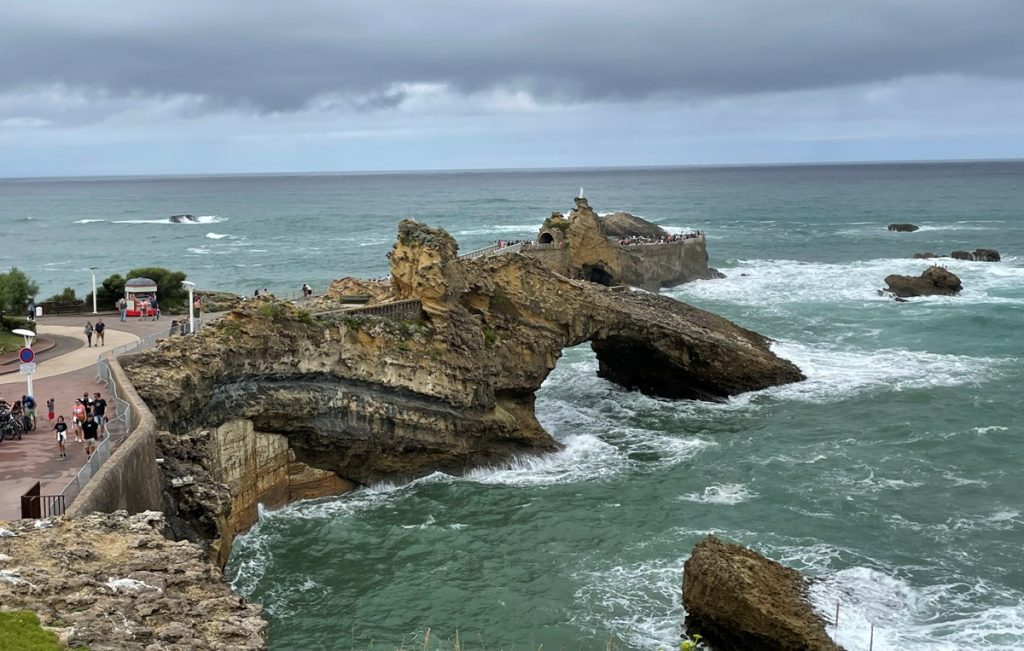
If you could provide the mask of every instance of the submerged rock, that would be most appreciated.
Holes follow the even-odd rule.
[[[898,275],[889,275],[884,279],[887,286],[885,291],[902,298],[919,296],[940,295],[957,295],[962,289],[961,280],[954,274],[941,266],[932,266],[927,269],[918,277]]]
[[[938,258],[939,256],[932,252],[926,252],[924,253],[916,253],[912,256],[914,260],[915,259],[929,259]]]
[[[686,628],[690,635],[699,634],[714,651],[842,651],[840,647],[827,636],[823,619],[815,613],[806,596],[807,583],[800,573],[739,545],[725,543],[711,535],[694,547],[690,557],[685,563],[682,596],[683,605],[687,613]]]
[[[920,229],[920,227],[916,225],[908,223],[895,223],[888,225],[888,230],[898,232],[912,232],[916,231]]]

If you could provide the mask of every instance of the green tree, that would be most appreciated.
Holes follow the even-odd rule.
[[[181,284],[187,277],[184,272],[174,271],[156,267],[136,268],[128,272],[126,279],[141,277],[149,278],[156,282],[158,288],[157,295],[162,311],[183,310],[187,301],[188,291]]]
[[[125,278],[118,274],[114,274],[103,280],[101,286],[97,288],[97,305],[106,308],[111,308],[116,305],[117,301],[124,296],[124,292]],[[86,304],[91,304],[92,298],[91,292],[85,299]]]
[[[13,266],[9,272],[0,274],[0,311],[6,311],[18,313],[26,313],[29,302],[35,297],[39,290],[38,285],[29,278],[26,274]]]
[[[71,287],[65,287],[61,293],[53,295],[46,299],[46,302],[69,303],[79,301],[75,289]]]

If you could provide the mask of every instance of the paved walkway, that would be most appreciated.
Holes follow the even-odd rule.
[[[22,440],[4,440],[0,445],[0,521],[20,518],[20,497],[37,481],[41,482],[42,494],[56,494],[74,477],[86,460],[84,445],[76,443],[70,433],[66,444],[68,460],[58,460],[56,443],[46,417],[46,400],[52,397],[56,402],[56,413],[70,420],[72,404],[85,392],[100,392],[111,404],[110,395],[105,385],[96,379],[96,360],[103,351],[155,333],[167,333],[170,327],[170,319],[142,321],[131,319],[123,323],[119,321],[118,314],[99,315],[107,325],[105,346],[85,346],[84,326],[86,321],[96,322],[96,315],[83,315],[42,317],[37,324],[37,332],[78,340],[77,348],[72,344],[63,349],[67,352],[38,361],[33,381],[37,406],[37,430],[25,434]],[[26,392],[25,377],[16,372],[0,375],[0,391],[9,402],[19,398]]]

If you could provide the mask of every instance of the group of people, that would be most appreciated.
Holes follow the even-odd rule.
[[[159,320],[161,313],[159,303],[156,296],[135,295],[135,309],[138,309],[139,321],[150,319]],[[117,308],[120,314],[120,321],[123,322],[127,321],[128,302],[125,298],[121,298],[117,303]]]
[[[91,457],[97,446],[101,430],[105,435],[107,419],[106,414],[107,403],[99,392],[95,392],[91,399],[88,392],[84,392],[82,398],[77,398],[71,409],[71,420],[70,425],[66,420],[64,415],[56,415],[55,410],[56,404],[53,398],[47,399],[48,420],[55,435],[59,451],[59,459],[67,460],[66,445],[68,430],[70,429],[75,441],[84,445],[87,458]]]
[[[98,318],[95,325],[90,321],[87,321],[84,328],[84,333],[86,337],[89,347],[93,347],[93,336],[96,336],[96,346],[103,346],[105,343],[105,325],[102,318]]]
[[[699,237],[701,234],[699,230],[685,233],[664,235],[657,237],[633,236],[622,237],[618,240],[618,244],[625,246],[645,245],[660,244],[678,242]]]
[[[56,400],[50,397],[46,402],[48,422],[53,433],[59,450],[58,459],[67,460],[66,443],[69,429],[76,443],[83,443],[87,458],[91,456],[97,447],[101,432],[107,436],[106,426],[107,420],[106,414],[107,402],[98,391],[92,394],[92,398],[86,390],[81,398],[77,398],[71,408],[71,420],[69,424],[64,415],[56,414]],[[0,394],[0,413],[8,413],[11,417],[24,420],[24,431],[30,431],[36,429],[36,417],[37,403],[32,395],[24,395],[11,405]]]

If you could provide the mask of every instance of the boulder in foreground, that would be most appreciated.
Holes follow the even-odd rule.
[[[824,620],[814,612],[806,596],[806,581],[800,573],[739,545],[726,543],[709,536],[695,546],[689,559],[685,562],[682,600],[687,613],[686,628],[689,635],[698,634],[716,651],[841,651],[841,647],[831,640],[826,632]]]
[[[894,274],[886,277],[885,281],[887,285],[886,291],[900,298],[936,295],[957,295],[962,289],[961,280],[954,274],[941,266],[932,266],[927,269],[918,277],[898,275]]]

